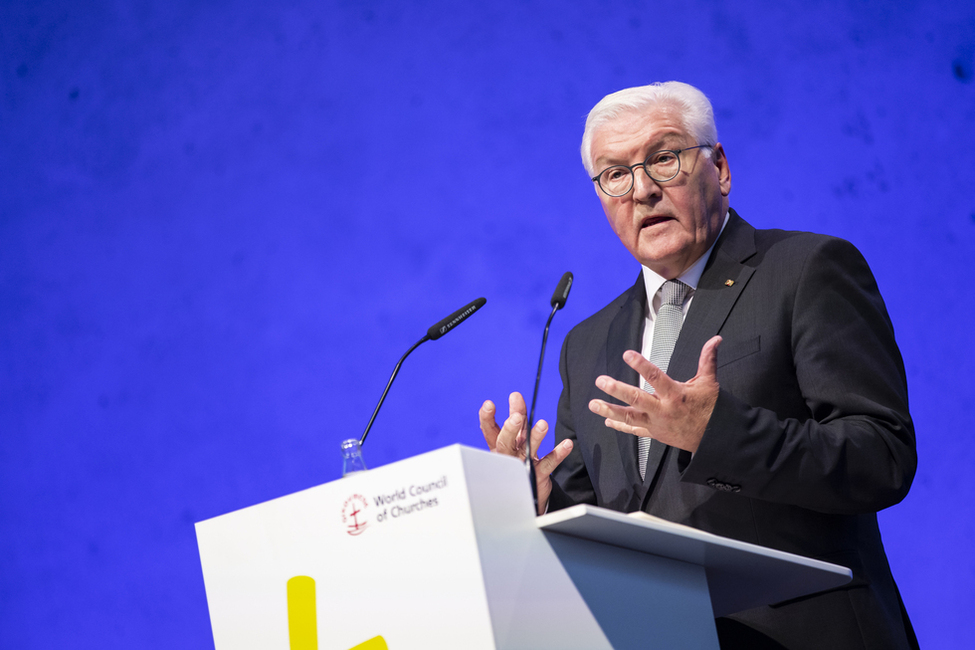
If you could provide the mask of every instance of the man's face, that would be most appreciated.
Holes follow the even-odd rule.
[[[728,196],[731,186],[730,172],[722,147],[718,143],[708,159],[706,150],[696,149],[681,153],[681,170],[674,179],[661,183],[654,182],[641,168],[634,170],[634,188],[622,197],[609,197],[594,185],[610,224],[624,245],[637,260],[667,279],[676,278],[708,250],[716,239],[728,208]],[[647,113],[628,113],[595,131],[591,148],[594,174],[612,165],[631,165],[643,162],[652,153],[663,149],[676,150],[698,145],[683,128],[677,109],[667,106],[657,106]]]

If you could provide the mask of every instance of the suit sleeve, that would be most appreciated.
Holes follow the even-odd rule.
[[[718,400],[698,451],[684,469],[681,480],[701,484],[771,502],[794,505],[825,513],[867,513],[889,507],[905,497],[916,470],[915,434],[908,409],[905,371],[887,312],[868,265],[851,243],[824,237],[808,253],[790,291],[792,306],[778,326],[786,329],[785,352],[776,362],[779,367],[757,368],[755,381],[780,382],[782,392],[796,391],[795,402],[806,407],[794,417],[781,417],[774,405],[750,405],[722,384]]]

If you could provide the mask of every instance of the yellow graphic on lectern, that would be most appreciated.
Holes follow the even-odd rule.
[[[318,650],[317,619],[317,612],[315,582],[313,578],[306,576],[294,576],[287,581],[287,597],[290,650]],[[348,650],[388,650],[388,646],[382,636],[377,636]]]
[[[309,576],[295,576],[288,580],[287,585],[288,616],[290,645],[291,650],[318,650],[315,581]]]

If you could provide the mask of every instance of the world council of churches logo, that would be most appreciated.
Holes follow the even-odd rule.
[[[361,534],[366,528],[368,524],[364,511],[368,505],[367,501],[362,495],[354,494],[344,501],[342,508],[342,520],[346,527],[346,532],[353,536]]]

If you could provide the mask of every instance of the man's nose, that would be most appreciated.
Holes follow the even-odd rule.
[[[661,189],[658,183],[652,179],[642,166],[633,170],[634,177],[633,184],[633,196],[634,200],[641,201],[653,196],[659,196]]]

